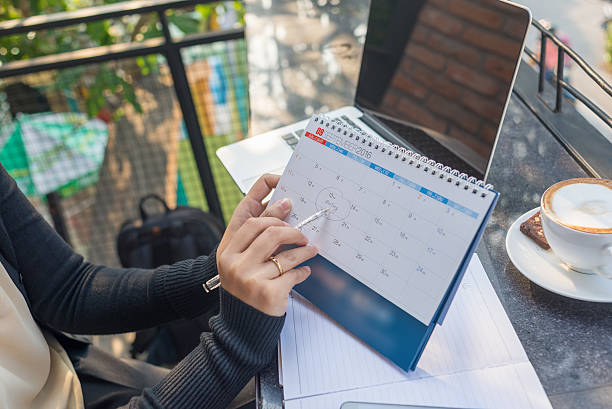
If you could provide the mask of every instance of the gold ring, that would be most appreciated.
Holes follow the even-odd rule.
[[[281,276],[284,272],[282,267],[279,261],[275,256],[272,256],[268,258],[268,260],[273,262],[276,266],[279,272],[279,276]]]

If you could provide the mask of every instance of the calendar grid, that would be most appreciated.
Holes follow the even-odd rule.
[[[402,210],[404,214],[409,215],[407,214],[413,213],[402,204],[402,203],[389,200]],[[422,237],[413,235],[409,229],[403,233],[410,234],[412,239],[425,243],[429,240],[424,240]],[[434,221],[420,214],[419,218],[434,226],[438,227]],[[347,176],[343,176],[344,179],[352,183],[357,187],[362,186],[353,179]],[[318,165],[329,170],[337,175],[341,174],[335,169],[329,166],[323,165]],[[468,235],[458,235],[452,232],[448,233],[454,235],[461,239],[468,239]],[[371,192],[383,200],[387,200],[384,195],[382,195],[372,190]],[[291,171],[302,176],[308,180],[308,175],[291,169]],[[417,197],[429,199],[429,197],[421,194],[422,193],[417,193]],[[300,156],[304,157],[316,162],[315,160],[302,153]],[[374,214],[366,209],[365,211],[374,217]],[[395,229],[399,232],[403,232],[403,230]],[[385,218],[380,217],[384,222]],[[450,209],[446,210],[450,213]]]
[[[409,285],[414,281],[414,277],[409,275],[403,274],[389,267],[386,263],[366,254],[367,250],[361,241],[359,242],[360,246],[353,246],[349,242],[338,239],[335,231],[330,230],[329,226],[322,228],[320,225],[323,218],[318,221],[308,228],[308,233],[324,231],[334,240],[338,240],[343,245],[350,248],[366,259],[370,259],[385,270],[387,274],[391,274],[399,278],[404,283],[404,287]],[[320,254],[337,264],[343,269],[349,267],[346,271],[373,289],[377,289],[377,285],[364,275],[351,272],[350,265],[349,266],[329,252],[322,250]],[[406,264],[412,263],[417,266],[422,265],[430,270],[430,266],[425,263],[419,263],[416,259],[409,256],[400,250],[395,250],[406,260]],[[281,186],[281,191],[286,193],[290,192],[294,193],[294,196],[299,198],[298,203],[307,204],[307,202],[302,202],[303,196],[299,191]],[[307,175],[300,172],[294,169],[290,169],[289,174],[304,180],[308,181]],[[411,242],[418,241],[426,247],[429,242],[421,237],[410,234]],[[368,219],[371,223],[374,217],[374,213],[365,208],[360,207],[361,210],[369,215]],[[360,235],[367,236],[367,230],[356,226],[351,226],[351,228],[359,231]],[[392,250],[393,248],[386,240],[377,238],[387,249]],[[339,175],[337,171],[331,167],[319,164],[320,168],[325,168],[334,174]],[[360,186],[356,181],[349,177],[343,178],[356,186]],[[299,222],[299,218],[294,212],[291,217],[294,224]],[[404,308],[406,308],[405,303],[397,299],[392,301]],[[432,269],[431,273],[442,279],[445,278]],[[385,196],[372,191],[378,198],[383,199]],[[398,232],[403,231],[389,224],[391,228]],[[316,162],[306,155],[301,154],[302,157]],[[403,210],[407,212],[402,205],[397,205]],[[436,225],[427,219],[426,221],[434,226]],[[425,290],[433,298],[435,295]],[[390,185],[386,190],[391,189]],[[335,226],[337,230],[340,226]]]
[[[352,182],[356,186],[362,186],[358,182],[351,178],[347,176],[343,176],[345,180]],[[339,175],[339,172],[331,167],[324,165],[319,165],[326,168],[335,173]],[[397,202],[397,205],[403,209],[405,213],[410,213],[410,211],[404,207],[401,203]],[[373,190],[370,191],[381,199],[386,198],[382,195]],[[422,219],[433,225],[435,223],[427,218],[423,216],[421,216]],[[315,161],[314,159],[310,158],[302,153],[301,156],[306,157],[311,160]],[[305,177],[309,176],[305,174],[301,174]],[[415,237],[416,240],[421,238]],[[365,168],[364,171],[368,171]],[[425,197],[427,196],[422,196]]]
[[[329,130],[315,127],[311,121],[298,145],[279,183],[272,200],[289,197],[294,204],[288,220],[292,226],[320,209],[331,208],[325,216],[303,228],[304,235],[319,248],[320,255],[425,324],[429,324],[459,266],[485,211],[486,201],[478,202],[466,193],[441,182],[422,171],[403,175],[390,171],[392,156],[378,152],[360,153],[371,156],[366,159],[323,138]],[[461,203],[463,195],[468,199]]]

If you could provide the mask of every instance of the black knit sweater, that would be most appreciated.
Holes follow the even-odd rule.
[[[217,273],[214,254],[151,270],[110,268],[87,263],[67,245],[33,208],[4,169],[0,165],[0,250],[19,272],[34,317],[41,326],[76,334],[110,334],[152,327],[175,319],[196,317],[219,299],[207,296],[201,284]],[[285,317],[271,317],[247,305],[221,289],[220,313],[211,319],[212,334],[202,334],[200,344],[159,383],[131,400],[127,408],[224,408],[254,374],[263,368],[273,358],[278,337]]]

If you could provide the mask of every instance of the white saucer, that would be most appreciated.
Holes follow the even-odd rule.
[[[597,274],[587,274],[579,273],[569,269],[551,250],[544,250],[520,231],[520,224],[538,211],[539,207],[527,212],[518,218],[511,226],[506,237],[506,248],[510,259],[517,269],[527,278],[538,285],[552,292],[568,297],[580,300],[596,302],[612,302],[612,279],[607,279]]]

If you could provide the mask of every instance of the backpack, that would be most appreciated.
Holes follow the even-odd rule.
[[[162,198],[154,194],[143,196],[139,203],[140,220],[128,220],[121,225],[117,238],[117,251],[122,266],[149,269],[187,259],[209,254],[218,243],[224,230],[223,226],[216,218],[200,209],[186,206],[179,206],[171,210]],[[133,358],[139,357],[146,352],[146,361],[157,365],[172,366],[182,359],[198,344],[200,333],[209,331],[208,322],[209,318],[218,312],[218,307],[190,320],[180,320],[155,328],[139,331],[132,345],[131,353]],[[145,210],[145,202],[155,200],[163,206],[164,211],[160,214],[149,215]],[[209,296],[218,297],[218,289]]]

